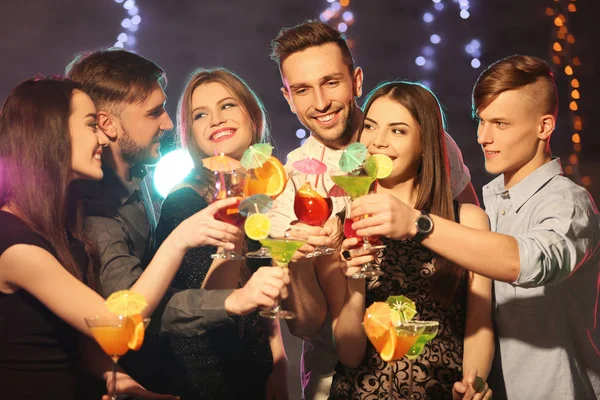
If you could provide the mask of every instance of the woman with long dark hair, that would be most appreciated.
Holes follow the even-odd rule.
[[[91,336],[84,322],[85,317],[108,312],[103,298],[91,289],[95,284],[95,254],[85,236],[76,199],[70,188],[73,181],[79,179],[101,179],[103,174],[101,167],[102,149],[109,141],[97,127],[95,104],[76,82],[61,78],[36,78],[21,83],[10,93],[0,112],[0,183],[0,296],[0,371],[2,397],[13,399],[77,399],[77,352],[79,333]],[[161,299],[188,249],[207,244],[232,247],[229,242],[239,240],[240,230],[212,218],[215,212],[234,203],[235,198],[217,203],[188,219],[167,239],[152,262],[131,289],[145,296],[148,304],[142,315],[149,317]],[[107,362],[109,357],[101,357],[98,362]]]
[[[345,279],[357,270],[354,266],[367,260],[369,256],[358,257],[354,260],[319,260],[322,264],[318,269],[328,301],[337,351],[340,359],[331,389],[331,399],[355,399],[376,398],[387,393],[389,384],[387,365],[368,340],[361,325],[366,308],[374,302],[384,302],[390,295],[404,295],[416,302],[416,319],[439,322],[439,333],[427,346],[415,364],[414,398],[451,399],[454,383],[463,381],[463,374],[475,368],[484,381],[489,371],[493,354],[493,333],[491,323],[491,280],[468,272],[421,246],[416,235],[413,241],[398,241],[382,238],[386,248],[375,258],[383,275],[371,280]],[[419,209],[475,228],[488,229],[486,214],[477,206],[452,202],[444,135],[444,119],[440,105],[432,92],[420,84],[407,82],[387,82],[376,87],[367,97],[364,107],[364,120],[360,140],[371,154],[384,154],[392,159],[393,168],[389,177],[379,180],[376,195],[381,208],[398,199]],[[394,365],[394,392],[406,394],[409,363],[404,358]],[[357,244],[359,239],[345,239],[342,248],[349,248]],[[360,211],[353,206],[352,217],[356,218]]]

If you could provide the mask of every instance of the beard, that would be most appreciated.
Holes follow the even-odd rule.
[[[131,165],[155,165],[160,159],[160,153],[158,150],[158,156],[154,156],[152,149],[157,142],[154,139],[149,146],[145,147],[138,145],[128,130],[122,125],[123,134],[119,141],[119,147],[124,161]]]
[[[325,145],[332,145],[336,146],[349,144],[347,142],[354,136],[353,125],[353,119],[355,115],[356,104],[353,100],[348,103],[346,108],[339,111],[340,114],[347,114],[345,115],[338,115],[341,117],[339,126],[332,130],[321,129],[318,124],[313,122],[310,116],[307,121],[301,121],[311,132],[313,136]]]

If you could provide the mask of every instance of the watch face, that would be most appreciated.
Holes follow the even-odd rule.
[[[422,216],[418,218],[417,223],[417,227],[419,231],[427,233],[428,232],[432,229],[432,222],[429,217],[424,216]]]

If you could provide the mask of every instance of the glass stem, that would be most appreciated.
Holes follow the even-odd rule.
[[[117,400],[116,386],[117,382],[117,361],[113,359],[112,368],[112,379],[113,379],[112,383],[112,387],[111,400]]]
[[[408,361],[409,374],[408,391],[408,400],[412,400],[413,396],[413,358],[409,358]]]
[[[389,383],[389,398],[390,400],[394,400],[394,393],[393,384],[394,380],[393,365],[395,362],[388,362]]]

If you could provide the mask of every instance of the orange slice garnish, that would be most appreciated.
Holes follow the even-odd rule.
[[[112,313],[124,316],[130,316],[136,314],[140,314],[147,305],[147,301],[142,295],[129,290],[123,290],[114,293],[109,296],[105,302],[107,309]]]
[[[261,167],[254,169],[255,179],[245,179],[244,195],[249,196],[256,194],[264,194],[273,198],[282,193],[285,188],[287,181],[287,175],[284,167],[278,159],[273,156],[270,156]]]
[[[388,328],[387,340],[384,344],[382,348],[379,352],[382,360],[387,362],[395,359],[396,352],[398,347],[398,338],[393,328]]]
[[[127,332],[128,340],[127,344],[130,349],[136,351],[140,349],[142,345],[144,340],[145,330],[144,322],[141,314],[135,314],[128,317],[125,324],[125,328]]]

